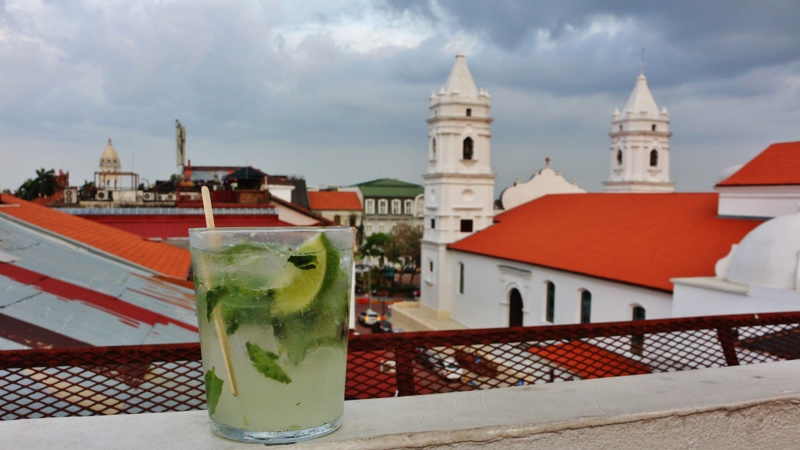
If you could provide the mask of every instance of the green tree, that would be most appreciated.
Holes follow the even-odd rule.
[[[96,193],[97,193],[97,189],[93,181],[84,180],[84,184],[80,187],[78,191],[78,195],[80,199],[93,199]]]
[[[362,255],[374,257],[378,257],[380,266],[383,266],[387,256],[388,250],[391,246],[392,237],[385,233],[375,233],[368,236],[360,249]]]
[[[412,265],[415,269],[419,266],[421,257],[421,241],[423,234],[422,226],[413,226],[406,224],[399,224],[393,227],[391,237],[392,243],[389,255],[389,260],[401,262],[405,266]]]
[[[57,185],[53,169],[49,170],[42,168],[36,171],[36,178],[26,180],[20,187],[17,192],[17,196],[27,200],[31,200],[36,198],[52,196],[55,192]]]

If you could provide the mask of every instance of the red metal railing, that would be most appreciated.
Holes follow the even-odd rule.
[[[630,322],[352,336],[349,343],[346,399],[357,399],[426,394],[605,377],[676,371],[796,359],[800,354],[800,317],[799,313],[785,313],[657,320]],[[7,351],[0,352],[0,419],[7,420],[24,418],[194,410],[206,408],[199,345],[188,344]]]

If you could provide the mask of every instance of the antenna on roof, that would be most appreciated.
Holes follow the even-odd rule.
[[[640,75],[643,75],[644,68],[645,62],[645,47],[642,47],[641,57],[640,66]]]

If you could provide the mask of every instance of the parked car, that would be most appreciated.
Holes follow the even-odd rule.
[[[372,325],[372,329],[373,333],[389,333],[393,332],[393,328],[391,323],[387,320],[379,320]]]
[[[457,380],[463,378],[464,371],[453,357],[441,353],[436,351],[422,348],[417,348],[418,352],[417,357],[425,367],[429,369],[441,377],[448,380]]]
[[[371,326],[380,320],[380,315],[376,312],[370,309],[361,312],[358,317],[358,322],[366,326]]]

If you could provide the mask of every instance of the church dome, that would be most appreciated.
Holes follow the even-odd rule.
[[[117,151],[113,147],[111,139],[109,137],[108,143],[103,152],[100,159],[100,167],[101,171],[119,171],[121,166],[119,158]]]
[[[794,290],[798,288],[798,255],[800,255],[800,212],[788,215],[776,217],[758,226],[745,236],[732,254],[726,276],[727,281],[749,285],[759,285],[782,289]]]

